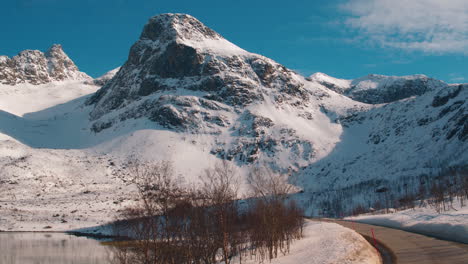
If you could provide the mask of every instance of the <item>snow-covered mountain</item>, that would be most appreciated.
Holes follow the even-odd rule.
[[[24,50],[17,55],[11,58],[4,56],[0,56],[0,83],[2,84],[13,85],[21,83],[29,83],[35,85],[48,83],[54,81],[77,80],[83,81],[92,79],[87,74],[80,72],[78,68],[74,63],[64,52],[61,45],[55,44],[50,47],[46,53],[44,53],[38,50]]]
[[[132,189],[123,171],[125,158],[136,156],[144,159],[173,161],[177,173],[186,176],[186,182],[196,182],[202,170],[223,158],[238,166],[241,177],[250,166],[266,165],[278,171],[289,172],[304,191],[294,197],[306,207],[309,214],[335,214],[339,211],[348,212],[358,205],[368,206],[371,202],[382,198],[376,190],[387,189],[387,194],[399,197],[404,184],[417,187],[422,176],[432,177],[433,171],[443,165],[467,164],[468,160],[467,138],[468,132],[468,85],[452,85],[420,75],[400,77],[373,75],[353,80],[341,80],[320,73],[305,78],[270,59],[241,49],[191,16],[182,14],[164,14],[150,18],[140,37],[130,50],[128,59],[122,67],[107,74],[100,80],[80,82],[63,81],[29,86],[30,91],[40,87],[68,87],[77,92],[73,98],[54,93],[60,100],[47,99],[50,93],[36,93],[28,107],[22,89],[25,85],[0,85],[0,162],[5,192],[0,192],[0,202],[7,201],[7,205],[0,207],[0,228],[21,230],[15,218],[35,220],[32,211],[56,229],[69,229],[111,219],[114,212],[128,202]],[[65,212],[68,223],[63,223],[52,217],[56,207]],[[23,98],[24,105],[11,103],[14,97]],[[36,196],[54,205],[42,207]],[[80,210],[82,217],[75,217],[73,210]],[[49,103],[36,106],[41,100]],[[82,224],[75,218],[86,219]],[[1,95],[2,89],[10,95]],[[51,161],[46,167],[43,160]],[[0,80],[10,79],[0,76]]]
[[[427,92],[436,90],[448,86],[445,82],[428,77],[424,75],[396,76],[388,76],[373,74],[352,80],[347,80],[334,78],[322,73],[315,73],[309,77],[309,80],[323,85],[336,92],[347,96],[357,101],[372,104],[388,103],[414,96],[421,95]]]
[[[309,200],[309,208],[319,214],[321,209],[326,214],[332,211],[349,212],[358,205],[367,208],[381,206],[387,201],[393,203],[405,195],[419,192],[419,188],[429,188],[431,181],[442,170],[450,166],[468,165],[468,85],[449,85],[421,95],[390,103],[379,105],[366,111],[356,113],[340,120],[343,130],[340,141],[331,154],[301,171],[302,185],[307,193],[304,200]]]
[[[87,101],[91,107],[92,132],[100,133],[106,130],[118,130],[129,120],[149,120],[166,129],[192,135],[207,135],[209,152],[220,158],[226,158],[242,164],[258,162],[268,162],[280,168],[303,166],[327,154],[339,139],[341,127],[327,115],[338,116],[365,106],[332,92],[320,85],[314,85],[292,71],[270,59],[246,51],[229,42],[191,16],[180,14],[166,14],[152,18],[144,28],[139,40],[132,46],[128,59],[113,79]]]
[[[97,78],[95,78],[91,83],[99,86],[103,86],[115,76],[120,69],[120,67],[118,67],[114,69],[107,72],[101,76]]]

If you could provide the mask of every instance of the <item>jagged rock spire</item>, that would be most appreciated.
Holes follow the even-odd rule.
[[[61,45],[57,44],[53,44],[46,53],[44,53],[38,50],[26,50],[22,51],[17,55],[11,58],[5,56],[1,56],[0,61],[0,83],[4,84],[13,85],[20,83],[28,83],[36,85],[54,81],[73,80],[88,80],[92,78],[80,71],[74,63],[64,52]]]

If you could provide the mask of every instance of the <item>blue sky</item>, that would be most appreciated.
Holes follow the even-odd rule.
[[[160,13],[173,12],[191,14],[235,44],[249,51],[267,56],[305,75],[320,71],[339,78],[355,78],[372,73],[394,75],[424,74],[450,82],[468,82],[468,6],[465,0],[328,0],[291,1],[277,0],[198,1],[176,0],[172,1],[146,0],[15,0],[1,3],[0,54],[12,56],[25,49],[45,50],[54,43],[62,44],[66,53],[72,58],[81,70],[95,77],[124,63],[131,45],[137,40],[146,21],[152,16]]]

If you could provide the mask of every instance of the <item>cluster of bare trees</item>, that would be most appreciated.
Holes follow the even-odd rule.
[[[430,198],[426,200],[436,211],[438,213],[452,209],[454,201],[458,200],[461,207],[466,205],[468,198],[468,166],[463,167],[453,167],[442,170],[432,183],[430,184],[429,189],[425,188],[420,188],[420,192],[423,193],[418,195],[423,197],[426,192]]]
[[[387,213],[397,210],[412,209],[418,206],[420,207],[428,205],[433,208],[438,213],[454,209],[454,202],[458,201],[460,207],[466,206],[468,202],[468,165],[463,166],[447,167],[439,169],[434,175],[422,175],[416,181],[411,184],[405,182],[398,188],[379,188],[375,191],[379,198],[370,206],[357,205],[345,214],[347,215],[355,215],[374,211],[380,213],[384,212]]]
[[[258,168],[251,171],[248,178],[248,181],[253,193],[254,199],[250,200],[250,206],[247,215],[247,223],[249,223],[249,229],[253,232],[249,232],[249,241],[251,248],[251,253],[261,262],[266,259],[270,260],[277,257],[279,253],[284,254],[288,253],[290,245],[292,241],[301,238],[304,224],[302,209],[297,206],[293,200],[286,202],[286,195],[293,191],[293,186],[286,183],[288,174],[278,174],[266,168]]]
[[[167,162],[152,164],[134,162],[129,166],[138,190],[139,203],[128,208],[121,214],[116,230],[118,234],[130,236],[135,239],[115,247],[114,254],[114,263],[126,264],[131,263],[201,263],[205,264],[218,263],[231,264],[235,259],[240,263],[246,258],[254,258],[261,262],[278,256],[279,253],[286,254],[292,241],[301,238],[303,224],[302,211],[293,203],[286,203],[286,194],[291,190],[284,175],[273,173],[266,169],[259,169],[252,172],[249,178],[253,193],[258,196],[245,202],[238,201],[239,181],[234,168],[226,161],[206,170],[202,178],[203,183],[198,188],[182,187],[174,176],[172,165]]]

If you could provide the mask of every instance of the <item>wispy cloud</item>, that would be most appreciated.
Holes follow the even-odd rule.
[[[461,75],[462,74],[456,73],[451,73],[450,75],[449,73],[450,82],[459,83],[463,83],[467,81],[468,79]]]
[[[359,41],[366,41],[378,46],[435,53],[459,53],[468,55],[468,5],[467,0],[349,0],[340,7],[349,15],[344,22],[349,29],[356,31]]]

